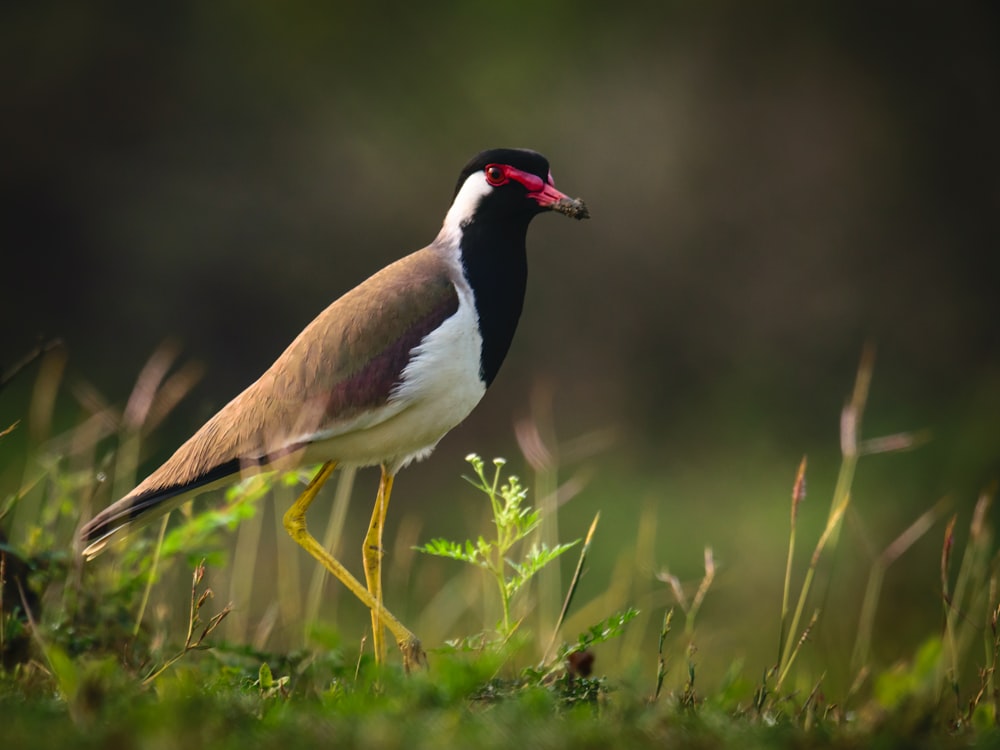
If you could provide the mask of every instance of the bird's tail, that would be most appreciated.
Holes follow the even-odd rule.
[[[228,482],[244,468],[244,463],[234,460],[215,468],[190,482],[145,491],[143,485],[98,513],[80,529],[79,536],[83,557],[89,561],[102,552],[111,541],[125,533],[130,528],[142,526],[169,512],[194,495]]]

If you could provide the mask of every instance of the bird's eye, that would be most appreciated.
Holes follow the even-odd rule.
[[[487,180],[491,185],[496,186],[503,184],[506,180],[504,172],[498,165],[490,165],[485,168],[485,172]]]

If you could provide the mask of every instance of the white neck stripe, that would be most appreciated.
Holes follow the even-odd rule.
[[[460,235],[463,225],[468,223],[475,213],[483,197],[491,193],[493,189],[486,180],[485,174],[481,171],[477,171],[468,177],[458,192],[443,222],[441,235],[449,235],[455,239]]]

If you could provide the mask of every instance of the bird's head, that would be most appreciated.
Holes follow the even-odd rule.
[[[449,217],[456,224],[465,224],[476,218],[489,216],[505,220],[520,218],[526,223],[534,216],[545,211],[553,210],[577,219],[589,218],[589,213],[583,201],[571,198],[555,188],[547,159],[539,153],[525,149],[492,149],[479,153],[463,169],[459,177]]]

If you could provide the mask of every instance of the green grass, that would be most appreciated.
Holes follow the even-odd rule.
[[[389,546],[387,581],[430,650],[430,668],[405,677],[397,659],[378,670],[365,637],[364,612],[311,568],[288,541],[274,535],[265,497],[276,496],[275,514],[302,488],[310,470],[244,481],[210,508],[185,508],[87,566],[70,550],[82,508],[103,504],[133,477],[147,423],[134,414],[161,415],[178,397],[177,389],[144,388],[146,402],[119,416],[119,440],[87,439],[93,420],[50,442],[57,449],[33,458],[17,491],[0,503],[0,528],[11,534],[0,543],[0,653],[0,726],[5,747],[245,747],[249,744],[381,748],[470,747],[838,747],[991,746],[999,743],[1000,690],[995,673],[1000,652],[998,555],[988,515],[993,493],[984,492],[967,524],[938,503],[900,527],[887,545],[873,552],[861,595],[842,602],[844,522],[853,513],[856,467],[871,454],[913,448],[923,436],[905,433],[874,440],[861,438],[872,362],[866,355],[841,419],[841,461],[825,521],[803,524],[807,462],[787,478],[786,549],[772,550],[774,598],[726,586],[712,547],[670,572],[654,562],[658,508],[648,505],[634,526],[623,519],[612,496],[591,498],[603,521],[562,518],[562,528],[581,528],[582,545],[558,539],[557,500],[585,488],[586,452],[575,468],[551,460],[561,452],[534,433],[529,444],[537,499],[523,482],[472,462],[484,518],[465,525],[472,542],[447,542],[403,518],[396,543]],[[882,632],[885,583],[913,546],[935,544],[931,532],[940,535],[938,575],[926,583],[940,592],[940,627],[929,627],[909,653],[886,663],[873,645],[895,635]],[[336,552],[349,534],[353,472],[342,473],[323,539]],[[817,649],[816,632],[844,619],[842,610],[852,611],[853,630],[839,649]],[[737,655],[722,648],[722,632],[748,645]],[[323,605],[340,598],[336,615]]]

